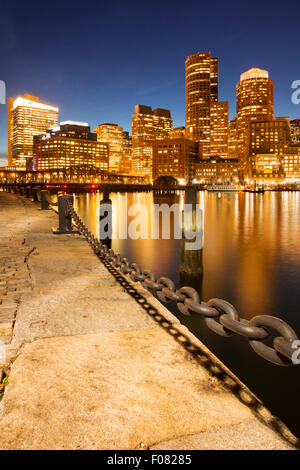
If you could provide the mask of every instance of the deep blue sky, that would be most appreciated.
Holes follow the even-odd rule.
[[[300,9],[299,3],[286,1],[278,3],[267,1],[238,2],[218,1],[150,1],[91,1],[77,2],[66,0],[46,2],[16,1],[12,4],[1,0],[0,17],[0,79],[6,82],[8,96],[15,96],[27,92],[38,96],[43,100],[60,107],[60,120],[76,120],[89,122],[92,128],[101,122],[116,122],[131,132],[131,114],[136,103],[171,109],[175,126],[184,124],[184,63],[186,56],[199,51],[210,51],[219,58],[219,100],[229,100],[231,119],[235,114],[235,86],[241,73],[252,66],[256,66],[267,69],[275,83],[275,115],[280,116],[300,117],[300,105],[291,104],[291,82],[300,78],[300,43],[299,39]],[[0,105],[0,157],[7,152],[7,111],[5,105]]]

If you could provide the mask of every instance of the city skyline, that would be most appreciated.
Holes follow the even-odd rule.
[[[219,58],[219,101],[229,101],[229,119],[236,115],[235,88],[241,74],[253,66],[268,70],[275,84],[275,116],[288,116],[292,119],[299,117],[300,109],[291,102],[291,82],[299,78],[297,60],[293,60],[292,45],[297,33],[295,15],[282,25],[281,20],[287,13],[268,12],[270,23],[266,26],[265,18],[267,11],[263,5],[260,9],[260,16],[246,15],[243,9],[233,15],[233,6],[223,7],[219,5],[214,21],[210,16],[205,25],[201,21],[207,7],[194,5],[195,15],[199,20],[199,28],[195,31],[196,18],[189,16],[182,35],[177,34],[178,27],[182,25],[185,17],[178,14],[183,8],[176,2],[168,13],[165,4],[158,9],[162,17],[153,18],[157,4],[153,4],[148,13],[152,21],[153,32],[146,28],[145,35],[141,35],[140,17],[147,13],[142,9],[137,11],[132,2],[123,7],[119,4],[115,13],[116,39],[112,40],[106,25],[100,30],[95,28],[88,34],[89,29],[100,13],[99,6],[93,5],[95,15],[89,15],[90,9],[83,13],[81,34],[74,34],[79,21],[70,14],[68,24],[64,24],[69,2],[64,5],[57,28],[57,38],[50,37],[34,42],[33,34],[28,31],[35,20],[34,1],[28,10],[27,34],[21,21],[21,7],[16,15],[13,6],[5,7],[2,21],[6,24],[1,34],[10,38],[4,47],[5,37],[1,40],[0,54],[2,74],[0,78],[6,82],[8,97],[30,93],[41,97],[42,101],[57,105],[60,110],[60,120],[88,121],[92,129],[103,122],[114,122],[131,132],[131,117],[134,106],[138,103],[171,110],[175,127],[183,125],[185,118],[184,81],[184,61],[188,55],[201,51],[211,51],[213,56]],[[7,153],[7,116],[6,107],[2,105],[0,109],[0,157]],[[158,47],[167,13],[170,26],[163,45]],[[99,51],[94,52],[90,46],[104,38],[105,40]],[[102,21],[114,14],[108,6],[102,13]],[[74,59],[77,54],[82,64],[79,71]],[[43,29],[37,23],[37,35]],[[276,34],[280,24],[282,34]]]

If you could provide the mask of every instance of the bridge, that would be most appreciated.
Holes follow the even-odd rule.
[[[147,182],[143,176],[129,175],[125,174],[109,173],[92,165],[82,165],[78,166],[71,166],[67,168],[62,168],[42,170],[27,170],[19,169],[16,167],[0,167],[0,182],[17,183],[23,183],[64,184],[72,183],[73,184],[86,184],[111,183],[146,184]]]

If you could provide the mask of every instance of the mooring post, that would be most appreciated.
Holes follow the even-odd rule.
[[[49,191],[47,190],[42,190],[40,191],[41,199],[41,210],[49,210]]]
[[[30,198],[31,196],[31,186],[27,185],[25,188],[25,192],[26,198]]]
[[[73,195],[66,195],[60,194],[62,195],[58,195],[58,204],[59,224],[59,228],[52,228],[52,232],[55,234],[67,234],[78,233],[77,230],[72,229],[72,218],[69,212],[68,204],[73,205]]]
[[[39,202],[38,197],[39,188],[38,187],[34,187],[32,190],[33,200],[33,202]]]

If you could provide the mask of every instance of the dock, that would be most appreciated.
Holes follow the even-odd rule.
[[[0,407],[0,449],[65,449],[120,449],[180,450],[299,449],[299,441],[278,418],[272,415],[244,384],[191,333],[148,291],[132,282],[128,276],[115,273],[102,263],[81,235],[54,235],[50,229],[57,224],[57,215],[53,210],[41,211],[38,205],[22,196],[0,191],[0,340],[6,349],[6,360],[0,367],[7,375],[8,382]]]

